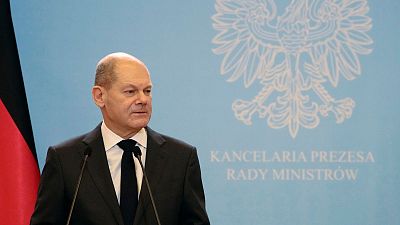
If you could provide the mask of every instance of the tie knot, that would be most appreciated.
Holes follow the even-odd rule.
[[[134,152],[135,147],[136,143],[137,142],[131,139],[126,139],[121,141],[117,144],[120,148],[124,150],[124,152]]]

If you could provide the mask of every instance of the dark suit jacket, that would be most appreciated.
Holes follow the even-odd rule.
[[[100,126],[99,124],[93,131],[60,144],[49,148],[45,165],[42,174],[35,209],[31,219],[31,225],[42,225],[46,224],[59,225],[65,225],[82,163],[85,148],[91,148],[91,155],[88,160],[72,216],[71,225],[124,225],[108,166]],[[145,168],[160,218],[161,225],[209,224],[208,218],[205,207],[205,200],[198,158],[195,147],[170,137],[158,133],[146,127],[148,139]],[[153,225],[157,224],[147,189],[143,180],[134,225]]]

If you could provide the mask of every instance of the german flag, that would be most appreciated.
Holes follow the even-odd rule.
[[[9,225],[28,225],[34,207],[40,175],[38,166],[29,114],[24,86],[13,26],[11,17],[10,4],[9,0],[1,0],[0,3],[0,224]]]

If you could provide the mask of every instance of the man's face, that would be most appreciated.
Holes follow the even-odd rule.
[[[116,63],[114,67],[114,71],[116,79],[111,85],[109,89],[103,89],[104,91],[103,97],[104,103],[102,109],[104,120],[107,126],[108,127],[120,136],[125,138],[135,134],[149,123],[152,111],[152,98],[151,93],[152,83],[147,69],[142,65],[137,62],[129,60],[124,60]]]

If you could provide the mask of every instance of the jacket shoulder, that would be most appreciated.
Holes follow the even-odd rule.
[[[187,149],[194,149],[196,148],[192,145],[180,139],[155,131],[150,128],[147,127],[146,129],[148,134],[148,138],[157,143],[161,146],[166,145],[171,146],[169,145],[177,146]]]

